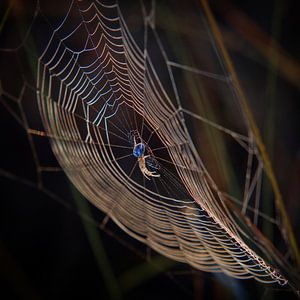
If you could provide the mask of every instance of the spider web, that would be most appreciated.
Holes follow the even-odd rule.
[[[47,9],[46,4],[39,2],[34,10],[34,17],[22,43],[15,49],[1,49],[3,53],[21,58],[26,44],[32,45],[31,34],[34,40],[38,68],[31,67],[37,82],[29,82],[25,77],[19,93],[14,95],[6,81],[2,80],[2,103],[19,124],[26,130],[34,159],[36,171],[36,181],[24,180],[24,184],[35,185],[59,201],[65,203],[46,187],[45,174],[63,170],[72,183],[85,197],[106,215],[101,225],[107,232],[106,223],[110,219],[131,236],[165,256],[189,264],[196,269],[211,272],[221,272],[236,278],[253,278],[260,282],[284,285],[288,283],[290,268],[282,257],[262,239],[258,232],[268,223],[276,233],[280,233],[283,242],[285,237],[276,209],[271,214],[263,211],[261,188],[269,183],[264,182],[264,165],[255,140],[235,92],[231,79],[216,48],[204,16],[198,11],[201,52],[195,61],[185,65],[185,54],[171,47],[166,32],[157,28],[157,22],[163,22],[162,10],[155,1],[139,5],[141,20],[130,23],[125,18],[127,7],[113,1],[73,1],[64,8],[65,14],[63,19],[57,20],[44,14]],[[136,159],[132,154],[135,139],[145,144],[148,157],[145,161],[146,168],[157,173],[161,177],[144,177]],[[49,140],[60,167],[44,165],[45,158],[39,149],[39,143]],[[225,112],[211,115],[207,90],[214,89],[213,105],[224,108]],[[15,175],[1,169],[1,175],[13,179],[22,180]],[[143,29],[135,30],[134,23],[143,22]],[[218,144],[208,141],[209,136],[217,136]],[[233,121],[231,115],[240,115],[239,122]],[[231,173],[227,172],[227,164],[231,165]],[[247,224],[248,219],[255,226]],[[192,82],[199,84],[196,89]],[[18,108],[12,108],[13,102]]]

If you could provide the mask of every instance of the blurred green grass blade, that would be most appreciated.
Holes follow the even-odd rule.
[[[228,151],[225,144],[223,134],[206,124],[199,124],[204,127],[203,134],[204,139],[205,137],[206,147],[211,150],[205,152],[207,156],[207,161],[218,162],[214,164],[215,176],[219,185],[228,190],[231,194],[240,199],[242,195],[231,161]],[[206,91],[205,87],[202,82],[201,78],[190,72],[183,72],[183,80],[191,96],[189,100],[193,107],[193,111],[209,120],[213,122],[218,123],[217,115],[216,115],[209,96]],[[163,5],[161,5],[159,10],[164,12],[164,17],[161,21],[160,27],[173,29],[165,32],[167,38],[170,42],[170,45],[177,45],[172,50],[183,65],[192,66],[196,65],[194,57],[195,53],[184,46],[185,42],[179,33],[181,24],[179,24],[169,12],[169,8]],[[201,137],[195,134],[195,139],[198,150],[204,147],[198,146],[202,144]],[[204,153],[200,153],[200,155],[204,155]]]
[[[85,232],[90,245],[92,250],[97,264],[102,276],[111,299],[114,300],[121,299],[122,297],[121,291],[118,282],[115,277],[113,270],[111,266],[104,247],[100,237],[100,234],[97,229],[93,224],[83,217],[82,216],[82,221]],[[71,189],[74,199],[76,205],[81,215],[84,215],[92,219],[93,219],[87,200],[83,198],[75,188],[71,184]]]
[[[1,33],[7,20],[11,10],[15,1],[16,0],[11,0],[1,20],[0,25],[0,33]]]
[[[170,260],[160,255],[151,259],[151,262],[146,262],[139,265],[129,270],[124,273],[119,277],[119,281],[122,288],[122,290],[126,292],[135,288],[150,279],[168,270],[178,263],[172,260]]]
[[[280,38],[281,29],[282,15],[283,4],[281,0],[277,0],[274,4],[273,18],[272,23],[272,44],[270,47],[270,57],[273,58],[269,61],[268,70],[268,74],[266,92],[266,96],[265,98],[268,103],[268,108],[267,115],[265,119],[264,130],[264,138],[267,149],[271,160],[273,160],[274,152],[274,134],[276,129],[274,127],[276,110],[275,112],[276,103],[275,105],[276,97],[276,87],[278,72],[278,54],[276,50],[276,44]],[[263,193],[265,201],[262,202],[264,211],[271,216],[273,210],[272,199],[272,190],[271,185],[264,185]],[[273,229],[270,223],[264,221],[263,231],[270,240],[273,240]]]
[[[245,95],[231,59],[223,41],[222,35],[207,0],[199,0],[203,8],[218,48],[223,58],[228,71],[231,75],[232,81],[235,87],[236,92],[239,99],[241,107],[247,118],[249,125],[254,136],[265,168],[265,171],[272,186],[275,197],[276,206],[281,216],[283,226],[287,234],[287,239],[291,247],[292,252],[296,262],[300,266],[300,254],[294,232],[289,219],[278,183],[274,173],[272,164],[265,146],[260,132],[258,128],[253,114],[249,106],[247,97]]]

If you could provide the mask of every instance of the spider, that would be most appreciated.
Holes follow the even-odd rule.
[[[145,177],[149,180],[151,179],[148,177],[160,177],[160,174],[156,174],[156,173],[157,172],[148,170],[146,164],[146,158],[150,157],[150,155],[144,155],[145,151],[145,146],[142,142],[138,143],[137,144],[135,139],[134,137],[134,142],[133,155],[138,158],[138,161],[140,170]]]

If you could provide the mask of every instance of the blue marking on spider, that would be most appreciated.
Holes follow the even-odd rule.
[[[146,163],[147,167],[150,167],[150,171],[155,170],[155,171],[160,169],[160,167],[157,161],[154,159],[150,157],[146,160]]]
[[[143,143],[140,143],[136,144],[133,150],[133,155],[138,158],[140,158],[144,156],[145,149],[145,145]]]

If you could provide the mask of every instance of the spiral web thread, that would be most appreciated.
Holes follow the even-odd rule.
[[[223,272],[235,278],[254,278],[261,282],[286,284],[287,280],[248,245],[247,241],[253,241],[249,234],[240,226],[226,204],[226,198],[237,200],[219,189],[206,168],[191,138],[184,120],[189,116],[201,124],[206,124],[230,138],[248,153],[243,200],[241,204],[241,214],[253,213],[253,223],[257,224],[260,217],[280,226],[279,221],[260,212],[259,207],[260,203],[263,167],[256,145],[246,120],[244,124],[246,134],[234,131],[196,114],[185,108],[174,73],[177,69],[226,83],[229,90],[235,94],[229,76],[224,69],[222,74],[210,73],[169,59],[155,26],[155,1],[150,9],[142,4],[144,25],[144,49],[137,45],[128,28],[118,3],[109,4],[98,1],[93,2],[73,1],[64,19],[57,27],[51,28],[52,34],[47,45],[38,60],[37,81],[37,94],[39,111],[41,115],[45,134],[24,124],[29,135],[46,135],[50,140],[52,149],[60,165],[71,181],[85,197],[103,212],[128,234],[160,253],[174,260],[187,263],[197,269],[212,272]],[[154,38],[168,73],[171,91],[165,90],[147,47],[149,35]],[[161,177],[151,177],[149,181],[142,175],[137,160],[132,154],[135,141],[143,142],[150,156],[145,162],[148,169],[155,170]],[[252,196],[255,203],[254,207],[249,206]],[[52,171],[40,167],[39,172]]]

